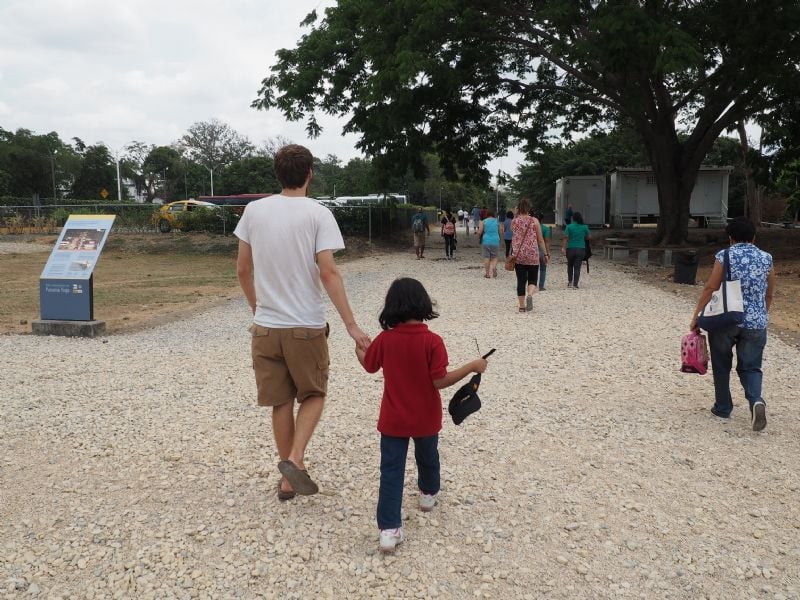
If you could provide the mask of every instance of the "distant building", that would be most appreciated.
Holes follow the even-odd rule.
[[[564,220],[567,207],[571,205],[574,212],[580,212],[586,225],[593,226],[602,226],[606,223],[605,216],[606,178],[604,174],[595,176],[573,176],[561,178],[556,181],[555,215],[555,223],[560,226],[564,224]]]
[[[638,223],[656,222],[660,213],[660,208],[655,175],[652,169],[617,167],[610,175],[610,213],[612,226],[620,228]],[[734,168],[728,167],[705,166],[700,168],[691,196],[690,205],[690,216],[698,221],[699,226],[713,225],[723,226],[727,223],[729,175]]]

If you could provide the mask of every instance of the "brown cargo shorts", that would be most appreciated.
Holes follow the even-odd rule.
[[[329,325],[322,328],[269,328],[254,324],[249,328],[252,335],[251,349],[253,366],[257,387],[257,401],[259,406],[278,406],[297,399],[300,403],[311,397],[325,397],[327,392],[329,365],[329,354],[327,340],[329,332]]]

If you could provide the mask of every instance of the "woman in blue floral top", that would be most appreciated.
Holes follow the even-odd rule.
[[[737,363],[736,370],[750,406],[752,429],[757,432],[766,428],[766,405],[761,395],[762,385],[762,357],[767,338],[768,313],[773,299],[776,279],[772,256],[754,245],[755,227],[748,219],[741,217],[730,222],[726,229],[730,241],[729,258],[732,280],[740,279],[744,309],[744,322],[740,325],[734,325],[708,333],[715,393],[715,403],[711,410],[714,415],[726,419],[730,417],[733,407],[729,384],[732,365],[733,348],[736,347]],[[711,299],[712,293],[720,287],[724,277],[723,266],[724,250],[717,253],[713,269],[694,311],[690,329],[697,330],[697,316]]]

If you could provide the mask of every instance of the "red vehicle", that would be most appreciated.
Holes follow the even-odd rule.
[[[200,201],[208,202],[220,206],[231,206],[235,213],[242,214],[246,205],[251,202],[271,195],[270,193],[259,193],[257,194],[220,195],[210,196],[201,196],[197,198]]]

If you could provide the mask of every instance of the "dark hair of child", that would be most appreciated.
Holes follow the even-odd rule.
[[[386,295],[385,305],[379,316],[379,322],[383,330],[391,329],[402,323],[411,320],[425,321],[433,319],[439,316],[433,309],[433,303],[424,287],[419,281],[412,278],[398,278],[391,285]]]
[[[442,217],[441,222],[442,225],[444,225],[448,223],[448,218],[446,217]]]

